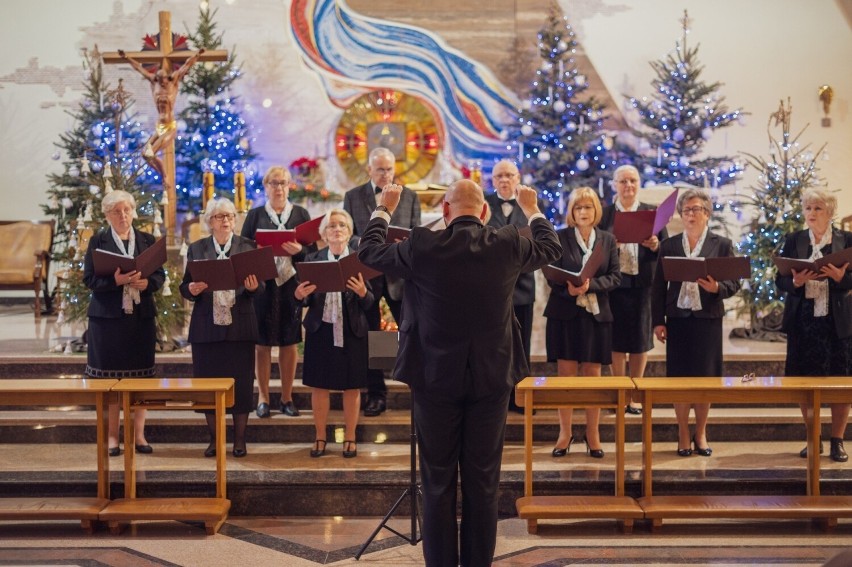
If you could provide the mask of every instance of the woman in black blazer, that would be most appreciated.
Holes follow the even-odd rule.
[[[666,370],[669,377],[702,376],[721,376],[723,371],[722,346],[722,321],[725,311],[723,299],[733,296],[740,288],[739,281],[717,281],[711,276],[687,283],[666,281],[663,274],[662,262],[658,262],[652,289],[652,320],[656,338],[666,345]],[[709,221],[713,204],[705,191],[689,188],[678,197],[677,210],[683,220],[684,232],[663,241],[660,246],[659,257],[711,257],[734,256],[732,241],[709,231]],[[693,451],[702,456],[710,456],[713,450],[707,445],[706,430],[710,404],[676,403],[674,407],[678,424],[679,437],[677,454],[684,457],[692,455]],[[690,407],[695,408],[696,424],[695,434],[690,437],[689,428]]]
[[[651,323],[651,286],[657,262],[660,242],[668,236],[664,227],[657,235],[652,235],[641,243],[618,243],[621,278],[620,286],[612,291],[609,296],[613,317],[613,339],[612,372],[616,376],[644,377],[649,351],[653,349],[653,335]],[[642,183],[637,169],[631,165],[623,165],[614,170],[613,181],[617,196],[614,204],[604,208],[600,225],[602,230],[612,231],[617,211],[655,210],[655,206],[639,203],[637,196]],[[625,411],[636,416],[642,413],[641,408],[630,400]]]
[[[311,387],[311,398],[316,434],[314,446],[310,453],[311,458],[325,455],[327,421],[330,402],[330,390],[342,390],[345,431],[343,457],[349,458],[357,456],[356,433],[360,404],[360,389],[368,386],[368,323],[366,313],[374,304],[374,296],[369,285],[359,272],[358,277],[349,278],[345,292],[314,293],[317,286],[308,281],[301,281],[295,291],[295,298],[309,307],[303,323],[306,331],[302,379],[304,384]],[[319,228],[324,241],[328,244],[327,248],[308,255],[305,261],[337,261],[355,251],[358,239],[353,239],[353,220],[344,209],[331,209],[326,214]]]
[[[302,342],[301,321],[301,310],[295,308],[293,296],[297,282],[295,275],[294,262],[303,261],[306,252],[299,242],[288,242],[281,245],[290,256],[275,256],[278,278],[265,281],[263,292],[255,294],[254,301],[256,316],[259,326],[259,336],[256,348],[256,371],[258,391],[257,417],[270,418],[270,397],[269,388],[272,346],[278,346],[278,363],[281,382],[280,411],[288,416],[296,417],[300,414],[293,402],[292,392],[298,356],[298,343]],[[290,172],[282,166],[272,166],[267,171],[263,179],[266,196],[266,203],[249,211],[241,230],[241,236],[254,240],[258,229],[275,230],[291,229],[311,219],[308,211],[300,206],[290,203],[288,199],[291,180]]]
[[[207,283],[194,280],[188,265],[180,288],[182,296],[194,303],[190,323],[188,339],[192,346],[193,375],[200,378],[221,376],[234,377],[235,403],[227,411],[232,414],[234,426],[233,453],[234,457],[243,457],[247,454],[245,437],[249,412],[253,409],[253,395],[255,348],[258,332],[252,297],[264,285],[252,274],[235,290],[207,291]],[[226,199],[212,199],[201,219],[210,228],[211,236],[190,244],[187,256],[188,263],[195,260],[223,259],[237,253],[255,249],[255,242],[234,234],[236,215],[234,205]],[[210,437],[210,443],[204,454],[208,457],[216,456],[216,427],[214,411],[205,411]]]
[[[590,187],[580,187],[572,192],[568,203],[565,220],[568,227],[557,231],[563,253],[561,259],[553,265],[571,272],[580,272],[595,248],[602,247],[606,257],[592,278],[585,280],[581,286],[575,286],[569,282],[562,284],[549,283],[552,290],[543,314],[547,317],[546,338],[548,361],[557,361],[558,375],[563,376],[601,376],[601,366],[611,364],[613,316],[609,304],[608,293],[618,286],[621,278],[616,243],[612,234],[596,228],[601,218],[602,208],[597,195]],[[586,434],[583,439],[589,455],[595,458],[603,458],[598,428],[600,408],[586,408]],[[560,433],[552,453],[555,458],[567,455],[572,441],[572,409],[559,409]]]
[[[776,275],[776,285],[786,293],[783,321],[783,329],[787,334],[787,353],[785,375],[790,376],[852,376],[852,274],[847,261],[841,265],[827,264],[818,272],[810,270],[793,270],[790,276]],[[803,213],[808,228],[787,236],[780,255],[784,257],[813,260],[852,247],[852,233],[831,227],[831,222],[837,207],[836,196],[819,189],[808,189],[802,196]],[[842,443],[850,412],[850,404],[831,404],[832,421],[830,443],[830,457],[836,462],[845,462],[849,459]],[[807,425],[807,409],[802,405],[802,412]],[[807,447],[800,452],[800,457],[807,458]]]
[[[83,281],[92,292],[88,311],[89,323],[87,333],[87,358],[86,375],[95,378],[141,378],[154,376],[156,336],[156,309],[153,294],[163,287],[165,276],[164,268],[160,267],[144,280],[139,272],[121,273],[118,269],[112,276],[96,276],[94,270],[93,251],[98,249],[135,258],[155,242],[155,237],[132,228],[132,220],[137,217],[135,199],[131,194],[121,190],[114,190],[103,197],[101,208],[110,227],[99,232],[91,238],[85,255]],[[108,451],[110,456],[119,456],[119,403],[109,404],[108,419]],[[134,409],[135,452],[148,454],[154,451],[146,440],[144,429],[146,413],[145,409]]]

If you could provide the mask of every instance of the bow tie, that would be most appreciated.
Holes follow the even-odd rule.
[[[375,194],[377,195],[381,193],[383,189],[377,186],[375,188]]]
[[[501,205],[504,204],[509,204],[513,206],[516,206],[516,199],[510,199],[506,200],[501,200]]]

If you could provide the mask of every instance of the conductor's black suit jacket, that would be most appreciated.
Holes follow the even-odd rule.
[[[362,239],[358,254],[362,262],[389,275],[404,278],[405,285],[398,355],[393,376],[416,388],[457,392],[462,388],[462,377],[469,371],[477,390],[496,392],[510,388],[529,372],[521,341],[519,326],[513,314],[512,298],[516,280],[521,273],[532,271],[560,257],[561,247],[551,223],[542,217],[531,222],[533,240],[521,237],[516,226],[507,226],[499,230],[483,225],[477,217],[464,216],[455,219],[446,229],[434,232],[426,228],[414,227],[409,238],[399,243],[385,244],[388,223],[380,217],[371,220]]]

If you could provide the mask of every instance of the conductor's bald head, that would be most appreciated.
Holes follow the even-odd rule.
[[[460,216],[473,216],[484,220],[486,210],[483,190],[478,184],[468,179],[464,179],[452,183],[448,188],[444,198],[443,209],[443,215],[446,223],[448,224],[454,219]]]

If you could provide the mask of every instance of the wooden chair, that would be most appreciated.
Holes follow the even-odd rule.
[[[41,317],[41,297],[44,293],[45,307],[50,309],[50,300],[47,283],[51,251],[55,227],[55,220],[46,220],[42,221],[0,221],[0,290],[33,290],[35,297],[34,311],[36,319]]]

